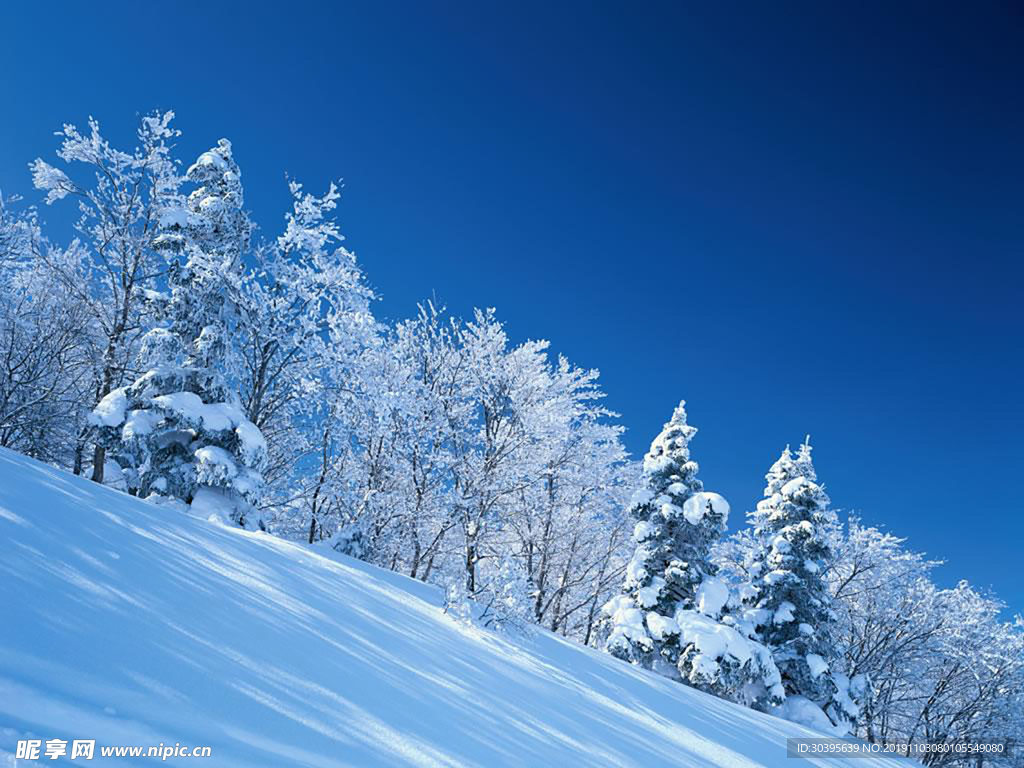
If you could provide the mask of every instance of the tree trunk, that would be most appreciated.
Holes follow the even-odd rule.
[[[470,595],[475,594],[475,569],[476,555],[475,536],[467,539],[466,554],[467,584],[467,589]]]
[[[104,481],[105,457],[105,447],[98,445],[94,448],[93,462],[92,481],[102,484]]]
[[[84,444],[82,440],[77,441],[74,453],[73,474],[79,476],[82,474],[83,464]]]

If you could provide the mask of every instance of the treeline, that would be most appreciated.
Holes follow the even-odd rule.
[[[372,314],[373,294],[332,217],[340,195],[333,185],[320,197],[291,183],[292,205],[276,238],[256,238],[230,142],[222,140],[186,168],[173,155],[172,113],[143,117],[134,150],[111,147],[96,123],[60,131],[59,167],[38,159],[31,164],[33,183],[48,205],[75,206],[78,238],[60,245],[44,235],[35,208],[16,199],[0,200],[0,444],[165,506],[220,515],[225,521],[345,552],[445,588],[449,610],[491,625],[538,624],[675,679],[743,704],[881,743],[1004,740],[1023,733],[1024,647],[1021,624],[1003,621],[1000,603],[965,584],[942,590],[928,578],[934,564],[891,535],[837,517],[815,472],[808,443],[781,456],[768,473],[765,497],[748,516],[750,525],[726,538],[728,504],[703,488],[688,445],[695,432],[680,405],[639,468],[628,460],[614,415],[602,407],[597,373],[548,354],[547,342],[512,343],[491,309],[463,321],[426,302],[410,320],[386,326]],[[957,758],[936,752],[933,764]]]

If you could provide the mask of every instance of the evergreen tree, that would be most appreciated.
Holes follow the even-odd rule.
[[[764,498],[749,517],[754,529],[754,550],[750,567],[752,583],[745,596],[746,602],[754,609],[747,614],[756,626],[761,639],[771,650],[788,696],[802,696],[821,706],[837,724],[847,717],[843,710],[849,708],[847,692],[831,669],[837,655],[834,645],[835,617],[825,573],[833,557],[830,544],[837,524],[835,513],[829,509],[829,498],[818,483],[811,457],[811,445],[805,441],[794,458],[788,446],[768,472]]]
[[[635,495],[629,512],[636,521],[634,532],[636,548],[628,567],[623,593],[605,605],[608,635],[606,650],[620,658],[650,668],[702,690],[737,702],[761,707],[782,702],[783,695],[779,675],[768,649],[748,636],[747,626],[729,613],[729,588],[715,576],[717,570],[711,559],[713,549],[726,525],[729,507],[720,495],[703,491],[702,483],[697,477],[698,465],[689,458],[689,442],[697,431],[686,422],[685,402],[680,404],[644,459],[643,471],[644,487]]]
[[[696,606],[696,592],[705,576],[715,573],[709,559],[709,550],[723,528],[723,517],[717,510],[687,507],[688,500],[703,491],[703,485],[697,477],[698,464],[690,459],[689,443],[698,430],[687,424],[685,402],[681,402],[652,444],[643,462],[643,486],[633,497],[629,512],[636,522],[633,535],[636,547],[629,563],[622,595],[612,600],[604,610],[610,617],[610,632],[607,642],[608,651],[621,659],[651,667],[665,648],[649,634],[644,624],[644,613],[650,612],[672,618],[678,608],[691,609]]]
[[[146,497],[154,493],[221,512],[243,525],[253,523],[252,505],[258,498],[262,483],[261,470],[266,458],[266,444],[258,429],[244,416],[237,394],[227,385],[225,371],[232,297],[241,278],[242,260],[252,227],[244,211],[240,172],[232,157],[230,141],[221,140],[218,146],[202,154],[187,173],[186,179],[197,186],[184,202],[173,188],[164,201],[155,247],[175,253],[169,276],[170,297],[164,299],[166,323],[149,332],[143,340],[141,356],[146,372],[131,385],[111,391],[93,411],[92,421],[110,456],[122,467],[129,491]]]

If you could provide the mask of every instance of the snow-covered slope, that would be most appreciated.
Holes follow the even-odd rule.
[[[540,631],[526,638],[496,635],[457,623],[442,613],[439,594],[429,586],[346,558],[334,558],[261,534],[249,533],[155,507],[0,449],[0,765],[10,764],[17,739],[97,739],[96,764],[145,765],[153,759],[99,758],[99,745],[211,745],[212,759],[166,762],[223,766],[456,765],[598,766],[602,765],[787,766],[785,737],[816,735],[798,726],[746,710],[630,667],[607,656]],[[866,768],[873,763],[860,758],[849,765]]]

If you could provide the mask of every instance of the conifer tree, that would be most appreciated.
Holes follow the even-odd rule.
[[[754,529],[754,551],[751,558],[752,583],[745,597],[752,610],[747,613],[757,627],[760,638],[771,650],[788,696],[802,696],[821,706],[836,723],[846,718],[841,709],[848,709],[847,692],[841,689],[831,668],[837,656],[834,645],[834,625],[836,619],[825,575],[833,556],[830,545],[836,525],[836,514],[829,509],[829,498],[818,483],[811,456],[811,446],[807,440],[794,458],[788,446],[768,472],[764,498],[750,516]]]
[[[686,420],[685,404],[681,402],[644,459],[642,489],[635,494],[629,512],[636,521],[634,530],[635,552],[628,566],[623,592],[605,606],[608,651],[619,658],[644,666],[705,691],[740,703],[762,707],[782,702],[783,694],[778,673],[768,649],[748,636],[746,625],[730,614],[728,587],[716,577],[711,551],[724,529],[730,508],[719,494],[705,492],[697,476],[698,466],[689,456],[689,442],[697,431]]]
[[[165,323],[149,332],[143,340],[141,358],[146,372],[131,385],[110,392],[93,411],[92,420],[111,457],[121,466],[129,491],[142,496],[157,494],[210,508],[244,525],[252,523],[252,504],[257,500],[262,484],[260,472],[266,458],[266,444],[258,429],[245,418],[236,393],[228,386],[226,375],[231,298],[241,278],[242,260],[252,227],[244,211],[240,172],[232,156],[230,142],[222,139],[218,146],[202,154],[185,177],[196,186],[185,201],[172,189],[164,202],[154,246],[171,252],[177,257],[171,264]]]
[[[717,510],[687,507],[687,501],[704,490],[697,476],[698,464],[690,459],[689,443],[698,430],[687,423],[685,402],[681,402],[652,444],[643,462],[642,488],[634,494],[629,512],[636,522],[633,536],[636,546],[628,567],[622,595],[612,600],[604,610],[610,617],[607,650],[617,657],[649,667],[654,665],[663,648],[648,632],[644,622],[645,613],[650,612],[672,618],[678,608],[691,609],[696,606],[696,593],[704,577],[715,572],[708,558],[710,549],[723,527],[723,517]]]

